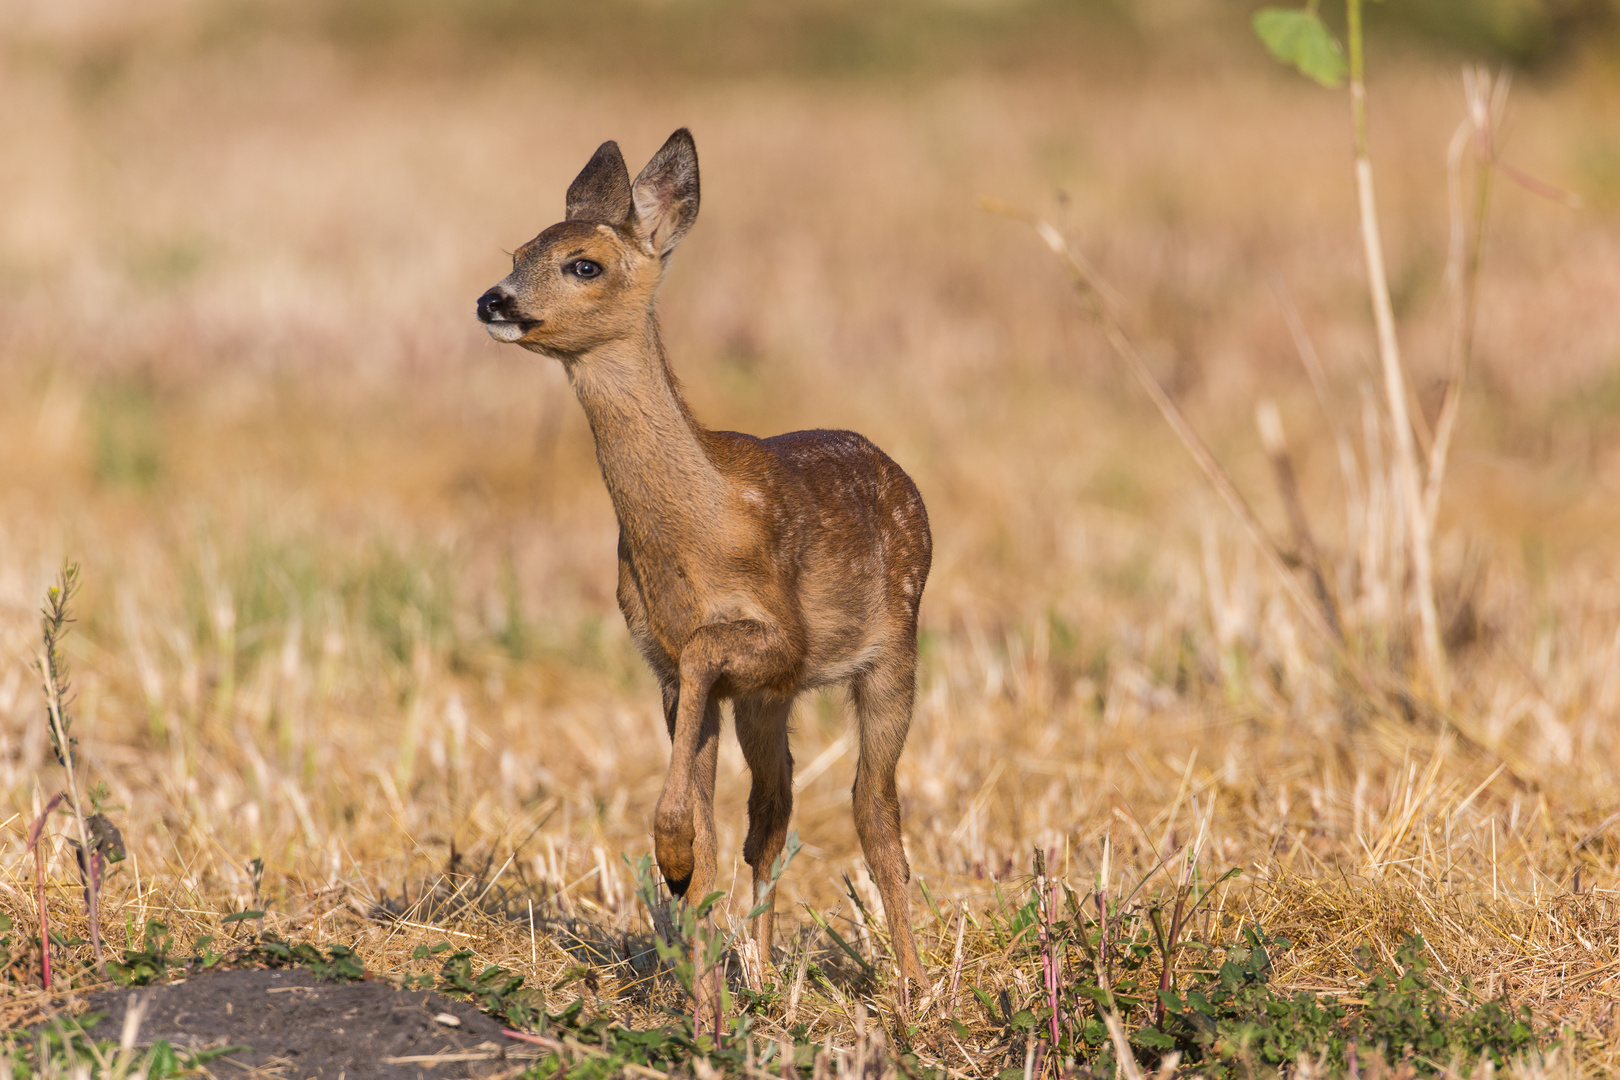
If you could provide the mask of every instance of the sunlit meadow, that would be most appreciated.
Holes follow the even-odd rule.
[[[1385,961],[1416,930],[1445,972],[1527,1005],[1596,1069],[1612,1060],[1620,955],[1615,791],[1620,777],[1620,78],[1613,53],[1579,54],[1513,85],[1502,157],[1541,186],[1497,176],[1479,291],[1478,341],[1437,521],[1436,594],[1454,685],[1450,715],[1351,694],[1336,662],[1127,374],[1032,230],[979,208],[986,195],[1047,217],[1108,282],[1128,334],[1278,538],[1289,526],[1253,417],[1274,402],[1353,653],[1384,680],[1418,680],[1400,515],[1357,227],[1347,101],[1271,64],[1229,4],[1144,5],[1133,19],[1034,17],[976,46],[973,26],[933,28],[938,57],[704,65],[702,42],[593,38],[575,54],[534,37],[400,31],[203,4],[0,6],[0,741],[0,905],[22,928],[38,922],[27,828],[63,782],[42,719],[38,608],[64,559],[83,567],[77,624],[67,640],[83,783],[103,782],[129,850],[102,897],[108,949],[124,949],[149,917],[194,935],[257,903],[280,934],[356,943],[369,969],[398,976],[418,943],[449,938],[548,987],[578,964],[565,925],[608,939],[647,928],[624,857],[643,855],[668,749],[655,684],[631,646],[613,599],[616,527],[580,410],[554,364],[488,340],[472,301],[506,272],[507,252],[561,216],[563,190],[600,140],[617,138],[636,167],[680,124],[694,130],[703,166],[703,214],[673,265],[660,303],[665,337],[696,412],[708,425],[764,434],[813,426],[862,430],[912,473],[930,507],[937,555],[925,598],[918,706],[900,776],[920,947],[936,987],[916,1044],[927,1058],[976,1075],[1011,1064],[964,987],[1035,1000],[1041,969],[1011,958],[987,926],[1026,889],[1037,848],[1076,893],[1129,889],[1193,843],[1201,875],[1243,868],[1209,903],[1197,936],[1223,944],[1252,922],[1297,943],[1278,959],[1278,985],[1348,995],[1362,982],[1356,948]],[[1392,287],[1421,436],[1434,423],[1448,370],[1448,146],[1464,112],[1459,60],[1389,37],[1370,71],[1372,146]],[[762,1031],[806,1023],[817,1039],[849,1046],[857,1015],[897,1016],[884,930],[848,812],[855,760],[845,700],[806,697],[795,714],[796,826],[806,845],[781,887],[786,978],[803,944],[825,945],[815,911],[885,973],[859,994],[816,982],[763,1009]],[[728,734],[722,748],[717,814],[734,919],[744,911],[746,769]],[[84,937],[68,825],[54,819],[44,840],[53,919]],[[589,1008],[646,1019],[635,967],[603,957]],[[1325,378],[1313,389],[1284,318],[1294,306]],[[971,1044],[938,1017],[955,972]],[[738,55],[778,47],[769,24],[720,43]],[[19,990],[0,1017],[36,1016],[40,995]],[[478,898],[440,917],[428,900],[458,889]]]

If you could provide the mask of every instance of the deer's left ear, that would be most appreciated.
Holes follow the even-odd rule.
[[[602,144],[570,186],[566,196],[566,220],[582,220],[618,226],[626,222],[632,211],[632,206],[628,171],[616,142],[609,141]]]
[[[672,134],[641,172],[632,185],[636,221],[635,228],[641,240],[655,255],[666,256],[675,248],[695,221],[700,201],[698,161],[693,137],[685,127]]]

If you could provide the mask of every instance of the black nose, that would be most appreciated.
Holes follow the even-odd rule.
[[[477,303],[477,316],[481,322],[487,323],[505,318],[510,298],[497,288],[492,288],[480,297]]]

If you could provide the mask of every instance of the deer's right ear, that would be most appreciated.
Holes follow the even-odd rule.
[[[609,141],[602,144],[570,186],[566,198],[566,221],[580,220],[616,226],[624,224],[630,217],[633,205],[629,173],[616,141]]]
[[[685,127],[674,132],[643,169],[632,186],[637,230],[650,250],[658,256],[668,256],[696,220],[700,199],[698,161],[693,138]]]

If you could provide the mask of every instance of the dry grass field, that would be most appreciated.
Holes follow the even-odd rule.
[[[82,783],[102,783],[129,850],[102,897],[109,950],[134,949],[149,918],[187,942],[256,903],[282,937],[350,943],[379,975],[419,973],[416,946],[447,939],[554,992],[631,1023],[655,1022],[643,973],[599,956],[586,982],[568,930],[609,941],[647,930],[625,859],[643,855],[668,751],[656,690],[613,604],[615,523],[580,411],[556,365],[486,338],[472,301],[507,271],[506,252],[561,216],[563,190],[600,140],[618,138],[634,168],[679,124],[695,131],[703,168],[703,211],[660,300],[665,337],[695,410],[709,425],[759,433],[844,426],[867,434],[912,472],[930,507],[935,539],[916,715],[900,778],[918,931],[937,992],[917,1021],[916,1052],[971,1076],[1021,1064],[967,990],[1038,1000],[1042,969],[996,935],[1028,890],[1035,848],[1077,894],[1165,894],[1190,844],[1206,878],[1234,866],[1193,935],[1223,945],[1253,923],[1296,944],[1276,958],[1275,986],[1351,997],[1412,932],[1424,935],[1436,970],[1525,1006],[1566,1044],[1527,1075],[1620,1065],[1620,548],[1620,61],[1596,49],[1514,83],[1504,158],[1581,201],[1573,208],[1499,179],[1480,289],[1478,344],[1434,539],[1436,591],[1455,686],[1449,713],[1425,706],[1357,226],[1346,99],[1272,65],[1229,4],[1143,4],[1132,25],[1033,15],[975,46],[971,3],[897,68],[770,62],[771,26],[704,45],[570,26],[590,47],[441,26],[389,34],[354,23],[202,3],[98,4],[0,4],[0,903],[20,929],[38,923],[27,827],[65,780],[50,751],[38,674],[39,606],[64,559],[83,567],[69,658]],[[800,855],[783,881],[779,986],[790,984],[800,947],[828,948],[815,911],[881,970],[875,984],[816,982],[760,1006],[755,1029],[851,1047],[860,1024],[900,1025],[883,932],[844,891],[877,910],[848,811],[854,763],[845,701],[805,699],[795,719]],[[1458,63],[1395,39],[1374,39],[1371,135],[1396,312],[1425,431],[1447,379],[1447,146],[1463,112]],[[1288,526],[1254,423],[1257,404],[1275,402],[1356,662],[1411,696],[1359,696],[1116,358],[1033,232],[978,207],[984,194],[1048,216],[1109,281],[1128,333],[1278,538]],[[716,808],[732,919],[746,910],[745,767],[727,734]],[[55,928],[86,937],[67,818],[53,817],[44,844]],[[7,1022],[39,1014],[37,941],[15,949]],[[1280,283],[1322,357],[1321,397],[1300,364],[1277,298]],[[965,1042],[942,1014],[958,949]]]

